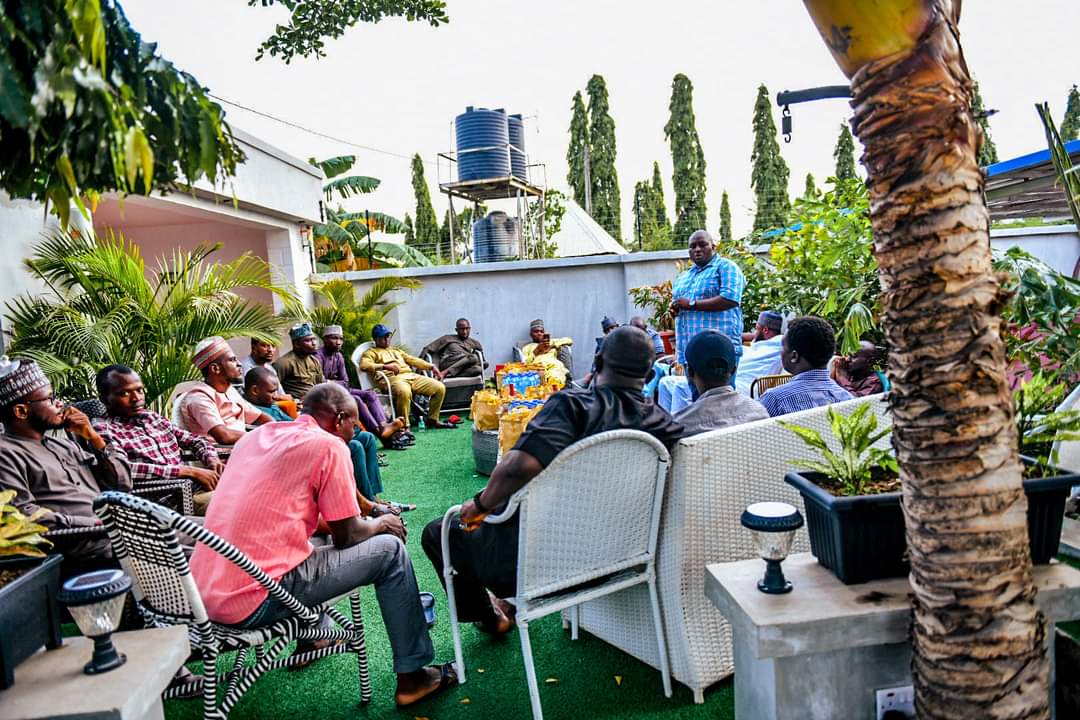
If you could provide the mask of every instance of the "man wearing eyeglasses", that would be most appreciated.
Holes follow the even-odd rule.
[[[183,397],[180,404],[180,417],[182,426],[190,432],[211,438],[218,443],[231,446],[244,436],[246,425],[260,425],[273,421],[270,416],[256,409],[242,398],[234,386],[243,381],[242,366],[234,352],[223,338],[216,336],[202,340],[196,347],[192,362],[202,372],[204,380],[193,387]]]
[[[40,512],[36,521],[51,529],[89,527],[101,524],[92,508],[93,499],[105,489],[129,491],[133,488],[125,451],[103,439],[94,429],[86,415],[74,407],[63,408],[56,398],[48,380],[34,361],[0,357],[0,419],[5,430],[0,436],[0,490],[15,490],[13,505],[28,517]],[[67,558],[76,561],[106,560],[112,556],[108,538],[103,536],[95,540],[76,541],[59,548]],[[76,443],[71,436],[81,439],[88,450]]]

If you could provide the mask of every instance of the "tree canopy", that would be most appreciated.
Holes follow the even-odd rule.
[[[585,164],[589,149],[588,113],[580,91],[576,91],[573,98],[571,123],[569,128],[570,140],[566,156],[568,167],[567,183],[570,189],[574,201],[583,208],[588,208],[585,178]]]
[[[256,55],[257,60],[268,54],[289,63],[295,57],[325,57],[325,40],[340,38],[349,28],[361,22],[376,23],[387,17],[404,17],[410,21],[427,21],[433,28],[449,21],[444,0],[335,0],[331,2],[324,0],[276,0],[291,13],[288,24],[276,26],[273,34],[260,45]],[[248,0],[249,7],[260,3],[263,7],[274,5],[275,0]]]
[[[615,164],[616,158],[616,145],[615,124],[610,112],[608,92],[604,78],[600,75],[592,75],[585,89],[589,97],[589,172],[591,188],[592,217],[615,239],[621,241],[620,192]]]
[[[693,86],[685,75],[679,73],[673,78],[671,99],[669,105],[670,117],[664,129],[666,138],[670,144],[674,169],[673,180],[675,199],[675,217],[673,234],[676,241],[682,243],[695,231],[706,227],[707,210],[705,200],[705,159],[696,128],[696,123],[692,105]]]
[[[840,181],[851,180],[857,178],[854,154],[854,139],[847,123],[841,123],[841,128],[833,155],[836,163],[834,176]]]
[[[1080,91],[1075,84],[1071,88],[1067,100],[1067,104],[1065,114],[1060,129],[1061,138],[1063,142],[1069,142],[1080,138]]]
[[[0,4],[0,158],[0,189],[12,197],[48,202],[66,227],[72,202],[83,212],[88,202],[92,207],[101,193],[169,191],[207,177],[212,183],[233,174],[244,156],[234,140],[221,107],[212,101],[197,80],[157,54],[155,45],[143,41],[115,1],[75,2],[68,0],[15,0]]]
[[[733,239],[732,220],[728,194],[726,190],[722,193],[722,199],[720,211],[720,220],[719,237],[721,241],[729,242]]]
[[[426,181],[422,159],[419,154],[415,154],[411,161],[412,183],[416,205],[413,221],[414,227],[415,245],[424,253],[437,258],[441,255],[439,227],[432,203],[429,189]]]
[[[754,107],[753,120],[754,143],[751,158],[752,164],[751,185],[756,195],[757,205],[753,228],[755,232],[785,226],[790,210],[790,201],[788,195],[789,168],[780,153],[780,148],[776,138],[776,127],[773,119],[770,95],[766,85],[760,85]]]
[[[979,83],[975,82],[973,86],[971,107],[973,114],[983,134],[983,141],[978,150],[977,157],[978,164],[983,167],[998,162],[998,157],[996,146],[991,137],[989,125],[989,119],[979,89]]]

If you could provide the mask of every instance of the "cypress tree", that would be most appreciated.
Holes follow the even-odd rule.
[[[621,241],[620,195],[615,165],[616,149],[615,124],[611,116],[606,82],[601,75],[593,75],[585,88],[589,98],[589,125],[588,129],[592,212],[592,217],[615,239]]]
[[[629,244],[635,249],[652,250],[670,249],[672,245],[671,231],[669,226],[660,224],[659,220],[662,210],[659,206],[663,201],[662,196],[657,194],[654,184],[647,179],[636,183],[634,200],[635,227],[637,235],[634,242]]]
[[[674,170],[673,181],[675,200],[673,239],[681,244],[696,230],[705,228],[707,213],[705,198],[705,159],[696,128],[696,123],[692,105],[692,84],[684,74],[678,74],[673,78],[671,99],[669,104],[670,118],[664,129],[665,137],[670,143]]]
[[[577,91],[573,97],[572,117],[569,129],[570,139],[566,157],[568,165],[567,183],[575,202],[583,208],[586,208],[585,169],[585,158],[589,142],[588,120],[587,113],[581,92]]]
[[[423,162],[419,154],[415,154],[412,160],[412,183],[416,204],[414,223],[415,244],[424,252],[438,256],[442,254],[439,246],[440,234],[438,222],[432,204],[429,190],[424,174]]]
[[[666,205],[659,165],[655,160],[654,164],[651,189],[653,194],[653,199],[655,206],[657,223],[659,227],[670,231],[670,225],[666,211]]]
[[[985,114],[985,109],[979,88],[979,82],[974,82],[971,108],[983,135],[983,141],[977,153],[977,162],[982,167],[998,162],[996,146],[991,137],[989,126],[989,119]]]
[[[818,198],[820,194],[816,186],[815,180],[812,173],[807,173],[805,180],[805,185],[802,197],[805,199],[813,200]]]
[[[416,242],[413,219],[409,213],[406,213],[403,220],[403,224],[405,225],[405,244],[408,246],[414,246]]]
[[[1067,142],[1075,140],[1080,136],[1080,92],[1074,83],[1068,95],[1066,111],[1060,129],[1060,134],[1063,142]]]
[[[722,201],[720,211],[720,226],[719,233],[721,241],[731,241],[733,238],[731,213],[728,194],[726,190],[722,193]]]
[[[756,195],[757,205],[754,223],[754,232],[785,226],[790,209],[790,201],[788,195],[789,168],[781,157],[768,89],[760,85],[755,103],[753,118],[754,144],[751,157],[752,165],[751,185]]]
[[[839,180],[850,180],[856,178],[856,171],[854,155],[854,140],[847,123],[841,123],[841,129],[833,155],[836,162],[835,177]]]

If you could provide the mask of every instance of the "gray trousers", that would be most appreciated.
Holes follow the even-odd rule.
[[[434,659],[434,651],[418,595],[418,588],[410,558],[403,543],[395,537],[383,534],[343,549],[336,548],[325,538],[313,537],[314,552],[302,563],[279,579],[280,586],[307,606],[315,606],[349,593],[363,585],[374,585],[378,602],[391,645],[396,673],[407,673],[421,669]],[[241,626],[255,628],[291,615],[287,608],[268,598]]]

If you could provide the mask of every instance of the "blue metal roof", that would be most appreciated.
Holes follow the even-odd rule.
[[[1036,166],[1040,164],[1051,162],[1050,149],[1044,149],[1039,151],[989,165],[985,169],[987,177],[991,178],[1009,172]],[[1080,139],[1065,143],[1066,152],[1071,155],[1080,153]]]

